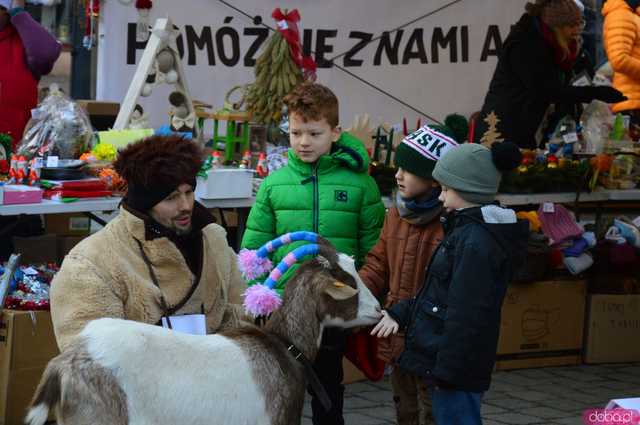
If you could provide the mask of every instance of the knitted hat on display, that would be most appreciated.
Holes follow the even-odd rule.
[[[196,143],[176,135],[171,136],[153,136],[129,145],[118,153],[114,166],[115,170],[127,183],[127,194],[125,200],[127,205],[143,213],[149,210],[168,196],[182,184],[190,184],[195,190],[196,182],[196,176],[202,166],[202,150]]]
[[[561,243],[568,239],[576,238],[582,235],[584,231],[576,222],[574,218],[568,210],[561,205],[555,204],[552,212],[545,212],[543,204],[541,205],[538,211],[538,215],[540,220],[542,229],[544,233],[550,240],[550,245],[556,245]]]
[[[445,120],[445,125],[426,125],[417,130],[404,138],[401,143],[396,149],[395,160],[395,166],[425,179],[431,179],[433,170],[437,161],[446,153],[453,148],[464,141],[467,133],[467,123],[465,118],[459,115],[451,114]]]
[[[574,0],[538,0],[534,3],[528,3],[525,8],[528,13],[534,16],[539,16],[544,23],[553,28],[557,28],[567,26],[574,26],[579,24],[583,21],[582,12],[584,8],[581,2]]]
[[[437,163],[433,172],[433,178],[446,187],[454,189],[464,200],[471,203],[483,205],[493,202],[497,194],[501,178],[503,172],[510,171],[517,167],[521,160],[522,156],[517,146],[511,142],[494,143],[491,149],[479,144],[467,143],[453,149]]]
[[[0,0],[0,7],[3,7],[8,10],[12,8],[11,7],[12,0]]]

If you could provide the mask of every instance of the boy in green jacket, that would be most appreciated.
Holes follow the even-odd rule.
[[[268,176],[262,184],[250,213],[242,243],[243,248],[256,249],[278,236],[295,231],[313,231],[328,239],[338,251],[355,257],[357,266],[362,265],[366,254],[377,242],[384,219],[385,209],[376,183],[368,174],[369,158],[364,145],[356,138],[341,130],[338,124],[338,100],[332,91],[326,87],[315,83],[303,83],[285,98],[289,113],[290,148],[288,154],[288,165]],[[345,349],[345,334],[335,329],[326,329],[314,367],[332,402],[331,411],[325,412],[316,396],[312,397],[313,425],[344,425],[342,414],[344,388],[341,383],[343,378],[342,359]],[[274,253],[272,260],[275,265],[289,252],[304,242],[285,245]],[[296,267],[292,267],[280,280],[277,289],[280,293]]]

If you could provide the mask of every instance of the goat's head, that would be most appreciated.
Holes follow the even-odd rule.
[[[347,328],[374,324],[378,322],[381,316],[381,306],[357,274],[354,259],[344,254],[338,253],[328,241],[318,237],[318,255],[313,259],[307,261],[300,266],[285,287],[284,300],[285,304],[305,302],[308,308],[315,306],[316,317],[323,326]]]
[[[379,303],[358,276],[353,259],[345,254],[339,254],[328,241],[314,233],[306,232],[293,232],[269,242],[256,251],[241,251],[239,258],[239,266],[245,277],[252,278],[271,270],[269,278],[261,285],[254,285],[245,292],[245,308],[253,315],[268,315],[280,306],[281,300],[273,289],[277,281],[290,265],[307,255],[316,255],[313,259],[302,264],[287,284],[284,296],[290,306],[297,303],[314,303],[319,321],[326,326],[351,327],[373,324],[381,317]],[[277,267],[271,271],[272,266],[267,257],[270,253],[282,245],[301,240],[313,243],[304,245],[289,253]]]

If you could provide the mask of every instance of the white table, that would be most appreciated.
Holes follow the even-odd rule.
[[[49,200],[45,200],[41,203],[37,204],[0,205],[0,216],[25,215],[37,215],[84,212],[113,211],[117,209],[122,198],[116,197],[110,198],[105,198],[81,200],[69,203],[65,203]]]
[[[80,200],[74,202],[66,203],[44,199],[42,203],[33,204],[0,205],[0,215],[4,216],[19,215],[52,214],[86,212],[113,211],[117,210],[122,198],[118,197]],[[216,199],[210,200],[198,199],[198,201],[207,208],[249,208],[255,203],[255,198],[245,198],[243,199]]]
[[[44,199],[42,203],[32,204],[0,205],[0,216],[40,215],[70,213],[83,213],[92,220],[102,225],[106,225],[106,221],[94,214],[96,212],[112,212],[117,210],[122,200],[122,197],[109,197],[111,198],[88,199],[65,203]],[[255,198],[248,198],[244,199],[198,199],[199,202],[208,209],[219,208],[227,209],[232,208],[238,208],[237,249],[239,247],[245,228],[249,210],[255,201]]]

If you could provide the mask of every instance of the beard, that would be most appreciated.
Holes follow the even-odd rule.
[[[190,225],[187,227],[182,227],[174,226],[173,231],[179,236],[184,236],[190,234],[192,230],[192,226]]]

